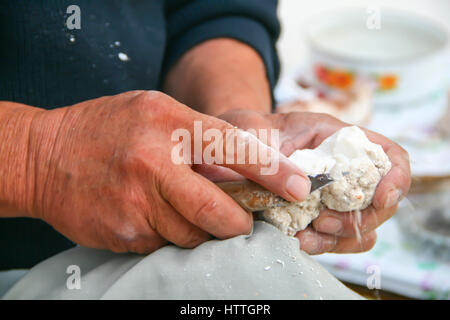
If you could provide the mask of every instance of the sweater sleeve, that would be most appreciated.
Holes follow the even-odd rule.
[[[164,66],[164,75],[173,64],[187,51],[196,45],[207,40],[220,37],[233,38],[249,45],[257,51],[265,63],[267,76],[272,90],[279,76],[279,62],[275,47],[276,41],[279,35],[280,27],[276,14],[277,0],[168,0],[166,9],[168,41]]]

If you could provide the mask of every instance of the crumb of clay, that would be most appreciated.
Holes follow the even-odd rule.
[[[319,214],[322,209],[327,208],[342,212],[363,210],[370,205],[376,188],[382,177],[386,175],[391,168],[391,163],[381,146],[370,142],[362,130],[355,126],[349,126],[341,129],[326,139],[315,149],[296,150],[289,158],[307,174],[312,175],[323,173],[329,173],[334,180],[331,184],[310,194],[308,198],[302,202],[293,203],[285,207],[278,207],[265,210],[262,214],[263,219],[279,228],[282,232],[290,236],[294,235],[299,231],[305,229]]]
[[[294,236],[297,232],[297,231],[305,229],[308,224],[319,215],[320,210],[322,207],[320,203],[320,191],[318,190],[310,194],[306,200],[302,202],[293,203],[285,207],[277,207],[264,211],[262,214],[263,219],[274,225],[284,233],[290,236]]]
[[[333,178],[336,181],[322,189],[322,202],[329,208],[338,211],[349,211],[362,210],[366,208],[371,204],[374,192],[381,178],[386,175],[391,168],[391,163],[381,146],[370,142],[365,135],[364,132],[357,127],[350,127],[339,130],[342,131],[327,143],[331,145],[331,150],[335,156],[336,162],[335,166],[330,170],[330,174]]]
[[[122,61],[128,61],[129,59],[128,55],[124,53],[120,52],[119,54],[118,52],[118,58]]]
[[[279,259],[277,259],[276,262],[280,264],[281,266],[282,264],[283,269],[285,265],[284,261],[283,261]]]

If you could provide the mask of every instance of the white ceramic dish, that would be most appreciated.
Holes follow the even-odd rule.
[[[375,106],[407,105],[408,102],[422,100],[445,89],[449,62],[449,34],[444,26],[430,18],[402,11],[382,7],[380,11],[379,29],[367,27],[370,16],[364,8],[340,9],[319,14],[311,18],[307,26],[307,34],[310,51],[310,62],[315,79],[325,87],[346,90],[351,88],[355,82],[364,79],[371,82],[375,88],[374,100]]]

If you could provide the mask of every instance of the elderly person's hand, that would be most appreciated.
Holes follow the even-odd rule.
[[[399,200],[408,193],[411,181],[408,153],[398,145],[380,134],[364,129],[367,136],[373,142],[381,145],[392,163],[392,168],[386,176],[378,184],[372,205],[361,212],[361,222],[358,227],[362,238],[358,241],[355,226],[354,215],[347,213],[325,210],[321,212],[318,218],[314,220],[310,226],[304,230],[297,233],[296,237],[300,240],[302,249],[311,254],[318,254],[326,252],[347,253],[367,251],[376,243],[376,234],[375,229],[395,214]],[[275,128],[280,129],[280,144],[272,147],[278,148],[287,157],[297,149],[315,148],[326,138],[341,128],[349,125],[327,115],[310,113],[265,114],[244,110],[232,110],[219,117],[243,129]]]
[[[200,121],[203,132],[213,127],[226,142],[226,130],[241,132],[226,122],[197,112],[160,92],[134,91],[83,102],[73,106],[51,110],[44,110],[14,103],[3,102],[0,112],[0,137],[3,143],[0,148],[2,181],[0,192],[0,216],[29,216],[42,219],[79,245],[121,252],[131,251],[141,253],[150,252],[169,242],[185,247],[194,247],[212,237],[226,238],[251,232],[252,218],[212,182],[193,171],[189,161],[179,163],[173,162],[173,149],[181,142],[172,140],[172,136],[178,128],[190,134],[191,140],[187,145],[195,151],[194,121]],[[261,177],[261,170],[266,164],[225,164],[228,168],[264,185],[288,200],[303,199],[307,196],[310,184],[306,176],[285,157],[261,143],[259,147],[270,154],[270,161],[279,161],[277,174]],[[201,156],[207,145],[199,136]],[[224,147],[223,159],[230,155]],[[20,136],[24,141],[13,140]]]

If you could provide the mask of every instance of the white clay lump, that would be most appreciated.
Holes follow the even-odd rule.
[[[304,202],[293,203],[286,207],[279,207],[265,210],[262,215],[263,219],[271,223],[277,227],[284,233],[291,236],[304,229],[317,217],[322,209],[327,208],[342,212],[363,210],[370,205],[378,183],[391,169],[391,162],[380,145],[370,142],[362,130],[355,126],[342,128],[326,139],[315,149],[296,150],[289,158],[308,175],[315,175],[328,172],[335,181],[320,190],[313,191]]]

